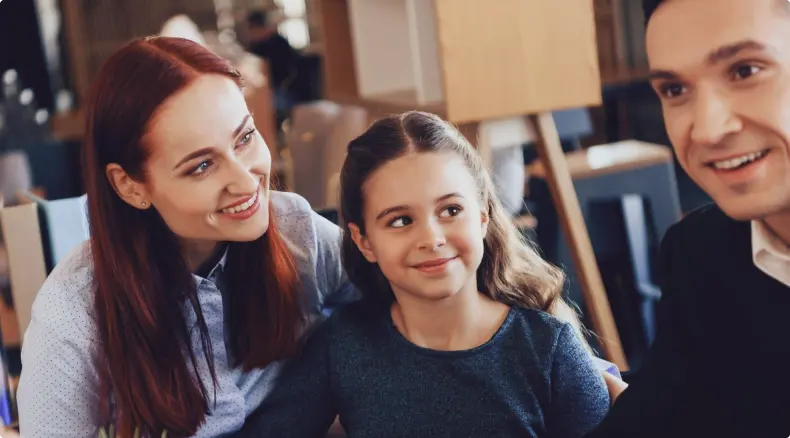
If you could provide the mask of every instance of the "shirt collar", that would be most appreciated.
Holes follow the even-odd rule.
[[[229,245],[225,245],[222,256],[206,276],[206,278],[193,274],[199,285],[203,280],[209,280],[214,281],[212,279],[222,274],[226,266],[227,260],[228,255]]]
[[[755,262],[759,254],[766,253],[784,260],[790,261],[790,250],[761,220],[753,220],[751,223],[752,247],[752,255]]]

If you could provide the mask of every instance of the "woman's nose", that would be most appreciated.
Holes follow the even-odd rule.
[[[241,195],[248,194],[255,192],[260,184],[261,176],[256,174],[250,166],[246,164],[241,160],[231,160],[230,165],[231,170],[230,173],[229,182],[226,189],[232,194],[237,194]]]

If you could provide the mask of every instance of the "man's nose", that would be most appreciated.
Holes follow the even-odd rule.
[[[697,92],[694,108],[694,117],[690,135],[693,144],[712,146],[719,144],[727,135],[739,131],[742,127],[741,121],[732,110],[731,103],[725,94],[714,89],[700,88]]]

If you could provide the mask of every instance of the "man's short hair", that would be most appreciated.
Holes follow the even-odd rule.
[[[663,0],[643,0],[643,7],[645,19],[645,23],[647,23],[654,12]]]
[[[647,23],[655,11],[665,0],[643,0],[643,8],[645,19],[645,23]],[[786,0],[776,0],[784,11],[790,13],[790,1]]]

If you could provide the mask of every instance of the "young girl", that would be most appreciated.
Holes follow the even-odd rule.
[[[436,116],[416,111],[380,120],[350,144],[342,173],[342,218],[347,227],[342,245],[347,276],[360,290],[364,298],[335,314],[309,341],[303,356],[281,376],[280,383],[244,432],[250,436],[323,437],[337,414],[349,437],[582,437],[596,425],[609,409],[609,396],[604,382],[583,339],[575,314],[562,299],[563,273],[544,261],[520,236],[494,195],[493,184],[473,148],[456,130]]]

